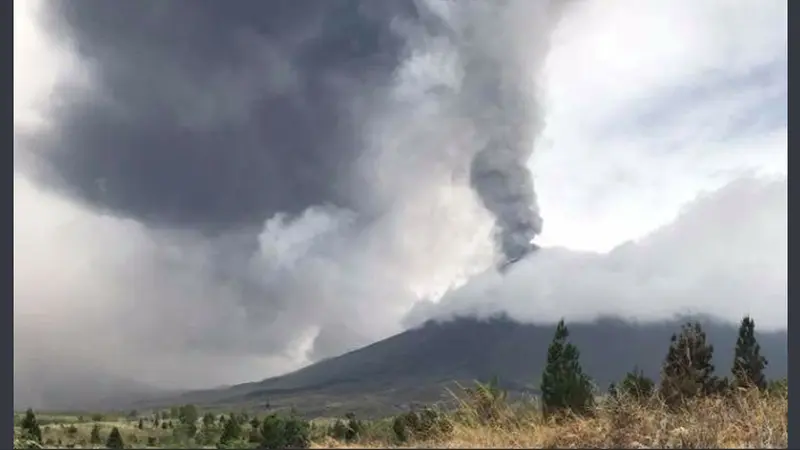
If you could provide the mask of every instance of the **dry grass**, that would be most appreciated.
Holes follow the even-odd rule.
[[[432,440],[411,442],[405,447],[452,448],[676,448],[787,448],[788,430],[787,416],[788,398],[785,394],[771,395],[752,390],[743,390],[728,398],[705,398],[690,402],[679,411],[671,411],[655,399],[643,403],[624,399],[618,402],[608,400],[598,403],[592,418],[571,418],[562,421],[546,420],[531,408],[502,406],[500,418],[489,423],[481,423],[467,405],[453,421],[453,433]],[[393,446],[391,442],[374,442],[344,445],[328,439],[316,444],[317,448],[347,447],[352,448],[388,447]]]
[[[313,448],[512,448],[788,448],[788,397],[786,388],[779,392],[766,393],[755,390],[741,390],[729,397],[705,398],[692,401],[678,411],[672,411],[655,398],[643,402],[630,398],[618,400],[600,399],[591,417],[570,417],[559,421],[544,419],[532,401],[509,405],[503,400],[482,400],[464,389],[459,396],[460,408],[453,413],[437,416],[448,425],[422,439],[418,439],[399,445],[392,429],[392,419],[367,422],[358,442],[343,443],[332,439],[326,431],[330,421],[317,421],[312,434]],[[89,434],[94,423],[80,423],[73,418],[43,416],[42,432],[47,448],[60,447],[88,448]],[[182,444],[172,437],[172,431],[147,427],[140,431],[135,420],[118,419],[114,421],[98,423],[104,440],[112,427],[118,426],[130,448],[146,448],[149,438],[156,438],[159,446],[170,448],[186,447],[201,448],[196,443]],[[255,448],[256,444],[243,443],[237,448]]]

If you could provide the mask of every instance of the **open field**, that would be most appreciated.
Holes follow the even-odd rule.
[[[574,417],[561,420],[546,420],[530,402],[511,404],[501,402],[491,405],[493,412],[487,416],[485,406],[477,405],[467,397],[459,396],[460,408],[446,413],[432,413],[433,421],[408,430],[405,439],[400,439],[392,418],[372,421],[359,421],[358,435],[346,439],[336,435],[334,418],[310,420],[310,448],[370,448],[387,447],[490,448],[494,447],[539,448],[613,447],[630,448],[787,448],[788,430],[787,418],[788,400],[787,391],[766,393],[755,390],[741,390],[727,397],[703,398],[692,400],[681,410],[671,411],[656,399],[637,401],[623,398],[618,401],[606,399],[599,402],[590,417]],[[135,417],[129,415],[122,417],[63,414],[37,415],[45,447],[78,448],[103,448],[103,444],[91,444],[90,433],[97,424],[103,443],[113,426],[118,428],[127,448],[145,448],[216,447],[222,429],[218,424],[201,426],[202,418],[197,423],[198,433],[192,438],[187,437],[176,419],[167,419],[156,427],[152,412]],[[260,434],[249,423],[253,418],[243,419],[241,438],[228,444],[227,448],[254,448],[259,446]],[[15,419],[17,433],[22,414]],[[19,439],[14,447],[24,447],[25,443]]]

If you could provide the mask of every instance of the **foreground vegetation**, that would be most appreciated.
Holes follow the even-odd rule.
[[[31,410],[15,418],[15,448],[178,448],[182,447],[229,448],[444,447],[535,447],[698,448],[785,448],[788,444],[788,386],[785,380],[766,382],[762,372],[767,363],[755,341],[752,320],[745,318],[741,325],[730,377],[716,377],[711,363],[713,352],[698,324],[688,324],[672,338],[658,383],[634,368],[617,386],[612,385],[602,397],[581,369],[578,349],[568,341],[569,333],[563,322],[557,328],[540,383],[540,395],[536,398],[509,400],[497,380],[454,389],[451,393],[457,407],[446,409],[434,406],[375,421],[361,421],[351,413],[342,418],[303,420],[292,412],[280,411],[256,417],[243,412],[218,415],[207,412],[203,416],[193,404],[144,414],[132,411],[123,416],[37,415]]]

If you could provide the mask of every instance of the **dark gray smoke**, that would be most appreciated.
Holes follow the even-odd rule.
[[[465,110],[473,112],[471,119],[486,142],[471,162],[471,183],[485,206],[496,219],[498,244],[507,261],[518,260],[531,250],[533,238],[541,232],[542,220],[539,214],[532,178],[527,165],[533,151],[536,137],[541,130],[543,113],[529,89],[532,81],[524,77],[530,73],[520,60],[509,59],[508,51],[501,50],[501,46],[513,45],[505,36],[497,36],[494,41],[486,36],[473,36],[472,40],[463,42],[465,56],[463,90],[466,101],[472,103]]]
[[[31,144],[50,170],[46,182],[55,183],[54,171],[61,187],[96,206],[153,223],[214,230],[261,223],[278,212],[294,215],[313,205],[329,203],[342,207],[354,207],[353,188],[361,187],[350,169],[362,146],[354,106],[384,89],[401,54],[403,43],[391,30],[390,23],[395,17],[415,15],[412,2],[376,2],[345,0],[330,2],[297,2],[293,0],[225,2],[210,0],[179,0],[167,2],[150,1],[113,4],[86,2],[50,2],[48,13],[55,31],[70,40],[91,71],[91,89],[63,86],[59,108],[53,112],[54,131]]]
[[[482,143],[461,150],[471,161],[471,182],[486,207],[496,218],[499,247],[508,259],[516,259],[526,252],[542,225],[527,164],[542,124],[542,112],[531,89],[539,55],[519,53],[518,29],[508,27],[508,34],[497,34],[499,21],[532,8],[506,1],[490,6],[478,1],[454,7],[449,2],[375,1],[298,2],[292,0],[227,2],[178,0],[167,2],[139,2],[116,5],[52,2],[48,11],[53,29],[70,39],[91,70],[91,89],[64,86],[51,133],[29,141],[44,169],[42,179],[98,207],[156,224],[216,231],[258,225],[278,212],[295,215],[314,205],[327,204],[364,212],[364,176],[353,168],[363,148],[362,115],[392,82],[399,63],[407,56],[408,44],[393,25],[402,21],[427,27],[429,36],[450,36],[464,73],[457,98]],[[546,41],[535,45],[546,49]]]
[[[569,2],[530,2],[498,1],[489,5],[484,2],[462,2],[458,13],[461,17],[449,23],[461,24],[452,34],[461,59],[463,74],[459,99],[461,111],[466,111],[475,131],[476,147],[470,166],[470,182],[485,206],[495,218],[497,242],[505,261],[516,261],[535,248],[532,241],[543,229],[531,174],[527,166],[534,150],[536,140],[544,126],[544,113],[536,79],[548,48],[550,31]],[[514,25],[530,20],[527,27],[542,28],[536,33],[537,39],[532,41]]]
[[[17,339],[15,368],[56,374],[41,364],[70,364],[71,355],[84,354],[103,365],[122,352],[127,360],[109,367],[156,384],[184,387],[251,379],[348,350],[400,330],[400,318],[421,298],[433,298],[497,262],[492,228],[504,260],[521,257],[541,226],[527,163],[543,123],[540,101],[534,88],[554,19],[542,2],[525,0],[495,2],[431,0],[381,2],[369,0],[302,1],[143,0],[135,2],[46,2],[44,26],[56,43],[77,55],[80,77],[70,72],[51,93],[42,116],[47,125],[15,137],[15,201],[15,233],[15,336],[45,336],[35,340]],[[76,329],[77,321],[110,328],[102,343],[87,345],[88,327]],[[62,327],[44,323],[49,314],[58,314]]]

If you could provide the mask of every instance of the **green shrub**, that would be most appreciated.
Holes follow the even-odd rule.
[[[264,420],[261,426],[261,447],[274,449],[279,448],[308,448],[310,445],[310,426],[308,422],[301,419],[293,413],[287,417],[281,417],[274,413],[267,416]]]
[[[634,368],[633,371],[627,373],[619,385],[612,385],[609,390],[610,396],[617,399],[622,397],[639,401],[643,401],[648,400],[654,396],[655,392],[655,382],[644,375],[643,371]]]
[[[441,439],[451,434],[453,430],[452,422],[443,414],[433,409],[427,408],[419,412],[413,411],[408,412],[395,417],[392,426],[395,438],[398,442],[403,443],[415,440],[421,440],[425,441]]]

